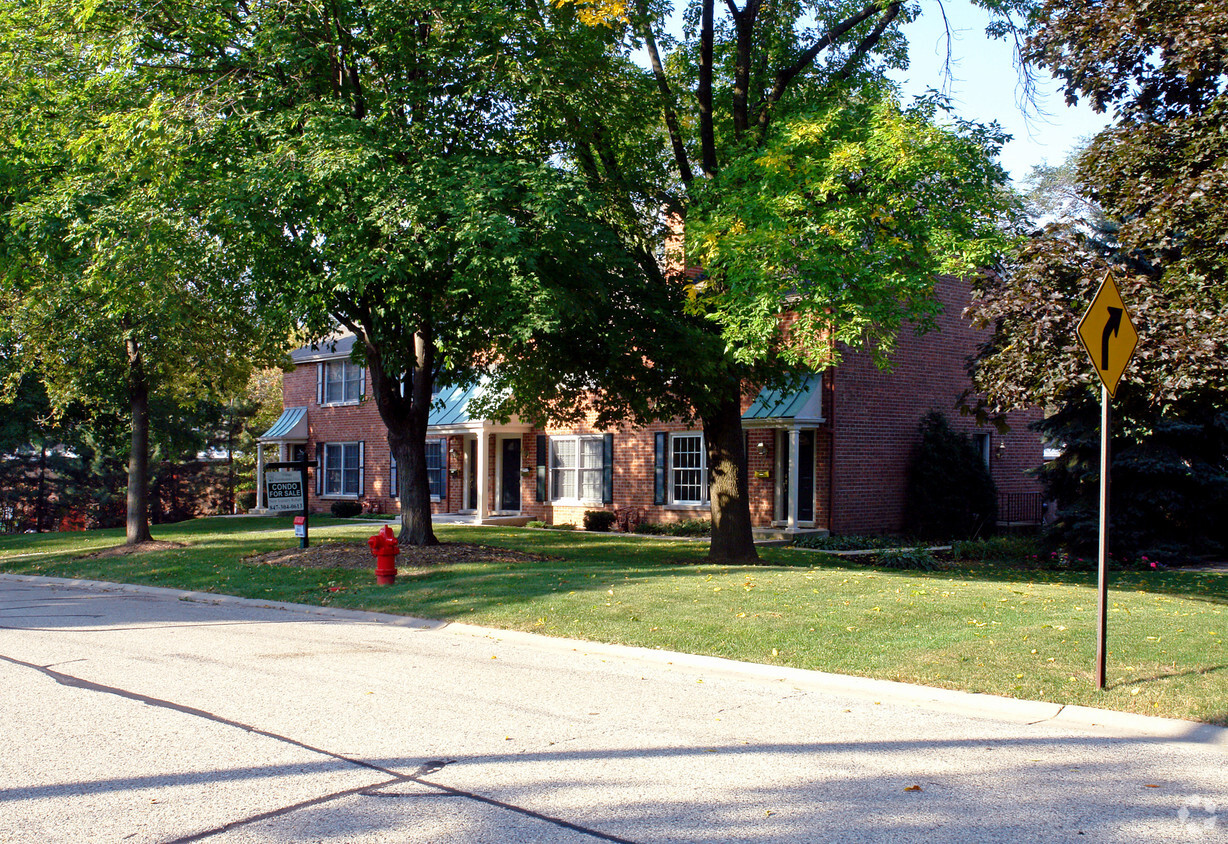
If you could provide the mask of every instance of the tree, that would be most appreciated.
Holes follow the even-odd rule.
[[[709,336],[703,374],[691,378],[692,355],[677,362],[675,385],[704,423],[714,529],[710,555],[715,559],[754,561],[739,400],[745,387],[784,380],[791,368],[834,363],[841,343],[868,344],[883,360],[905,319],[926,325],[933,312],[932,285],[937,272],[971,273],[1006,246],[999,224],[1009,208],[1004,175],[991,159],[1003,136],[994,128],[959,122],[941,128],[935,99],[902,110],[881,71],[905,61],[900,26],[918,11],[899,2],[726,3],[719,21],[714,0],[697,0],[687,6],[683,39],[676,43],[665,33],[665,8],[642,1],[580,4],[581,14],[646,50],[651,68],[657,131],[656,149],[622,141],[642,126],[642,99],[626,110],[617,92],[603,90],[582,96],[601,110],[586,108],[570,93],[557,93],[555,109],[568,121],[571,158],[618,215],[644,276],[659,284],[685,286],[684,317]],[[684,229],[684,248],[670,257],[639,247],[662,229],[662,216]],[[1027,3],[985,3],[1008,20]],[[684,271],[702,267],[702,279],[687,279]]]
[[[1054,222],[1028,241],[1002,274],[987,278],[969,314],[996,332],[977,361],[975,377],[994,412],[1031,402],[1054,409],[1043,429],[1066,446],[1064,456],[1049,467],[1047,484],[1063,505],[1058,534],[1066,541],[1088,545],[1094,536],[1096,463],[1095,378],[1074,335],[1078,320],[1105,274],[1114,275],[1141,339],[1115,399],[1113,534],[1120,550],[1187,554],[1226,541],[1221,521],[1228,484],[1224,387],[1228,342],[1228,244],[1223,241],[1228,145],[1222,130],[1226,105],[1228,9],[1207,5],[1123,3],[1048,3],[1041,12],[1041,25],[1030,42],[1030,56],[1064,80],[1069,101],[1085,98],[1098,110],[1116,109],[1116,121],[1077,156],[1071,181],[1075,192],[1091,203],[1090,221]]]
[[[905,524],[909,533],[922,538],[945,541],[955,538],[968,538],[993,529],[997,518],[997,492],[985,458],[979,454],[970,436],[952,430],[942,412],[932,411],[922,421],[919,428],[920,436],[912,451],[906,489]]]
[[[221,159],[217,136],[187,100],[192,92],[142,77],[89,26],[90,14],[73,17],[71,4],[33,1],[7,5],[0,15],[5,47],[0,53],[0,73],[5,95],[0,112],[5,141],[0,149],[2,274],[3,342],[16,351],[23,368],[37,373],[57,409],[77,401],[96,409],[126,405],[131,423],[127,496],[127,543],[148,541],[150,399],[163,396],[181,405],[227,391],[245,379],[253,361],[283,355],[284,328],[270,327],[258,319],[272,310],[256,307],[247,271],[251,262],[219,237],[225,214],[200,188],[209,184],[199,174]]]

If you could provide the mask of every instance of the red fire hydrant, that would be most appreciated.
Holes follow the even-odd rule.
[[[376,558],[376,567],[375,572],[378,585],[394,585],[397,572],[394,558],[400,553],[398,543],[390,527],[386,525],[378,533],[367,540],[372,553]]]

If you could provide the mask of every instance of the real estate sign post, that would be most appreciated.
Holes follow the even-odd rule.
[[[1115,394],[1119,382],[1134,353],[1138,338],[1130,316],[1110,273],[1107,272],[1091,304],[1078,326],[1078,335],[1102,384],[1101,395],[1100,514],[1098,564],[1098,617],[1096,671],[1097,689],[1104,689],[1106,676],[1107,580],[1107,567],[1109,532],[1109,490],[1111,399]]]
[[[300,540],[300,548],[309,548],[307,487],[308,479],[308,468],[318,466],[318,461],[300,461],[271,463],[266,465],[265,482],[267,508],[277,513],[299,513],[300,517],[295,520],[295,532]]]

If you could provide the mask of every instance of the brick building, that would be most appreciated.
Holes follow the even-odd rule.
[[[1001,494],[1025,495],[1039,503],[1038,485],[1026,472],[1042,464],[1042,442],[1028,427],[1040,412],[1012,413],[1008,434],[977,427],[954,409],[968,383],[965,368],[981,337],[961,316],[969,292],[966,283],[945,277],[937,287],[945,307],[936,330],[919,336],[907,329],[900,335],[891,371],[878,370],[866,353],[846,349],[838,366],[807,377],[799,389],[786,394],[767,390],[743,396],[753,522],[756,526],[852,533],[897,531],[902,526],[907,465],[921,418],[932,409],[945,413],[954,428],[973,435]],[[442,387],[429,418],[427,453],[433,513],[470,515],[476,520],[580,522],[585,510],[633,508],[651,522],[708,516],[703,431],[673,421],[636,429],[597,430],[588,425],[538,428],[514,419],[505,424],[469,416],[466,406],[477,390]],[[382,423],[373,402],[363,401],[369,390],[367,373],[349,360],[354,337],[346,337],[333,348],[300,349],[291,354],[297,368],[284,376],[284,414],[261,440],[262,447],[276,446],[282,459],[305,453],[320,461],[309,497],[311,510],[327,510],[334,499],[360,500],[374,512],[397,513],[395,472]]]

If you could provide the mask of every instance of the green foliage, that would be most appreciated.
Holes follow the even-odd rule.
[[[938,563],[933,554],[922,548],[904,548],[902,549],[886,549],[873,555],[874,565],[885,568],[924,571],[932,571],[938,569]]]
[[[920,436],[911,453],[905,495],[905,524],[909,533],[920,537],[940,539],[964,538],[994,531],[998,496],[988,468],[969,437],[952,430],[943,414],[932,410],[922,421],[919,430]]]
[[[694,538],[710,536],[712,532],[712,521],[708,519],[686,519],[677,521],[641,522],[634,531],[639,534],[665,536],[672,536]]]
[[[547,527],[547,523],[543,521],[537,520],[531,520],[525,524],[525,528],[538,529],[542,529]]]
[[[362,506],[360,502],[352,500],[339,500],[331,503],[330,508],[330,513],[334,516],[340,518],[351,518],[362,514]]]
[[[586,531],[603,532],[609,532],[617,519],[617,514],[612,511],[604,510],[589,510],[584,512],[583,517],[583,526]]]
[[[574,531],[577,526],[573,523],[559,523],[555,524],[546,524],[542,525],[546,530],[563,531]]]
[[[815,533],[798,535],[792,544],[799,547],[833,551],[846,551],[894,548],[910,545],[911,541],[902,537],[890,535],[823,535]]]
[[[970,540],[959,540],[952,543],[951,556],[953,560],[983,562],[992,564],[1025,565],[1036,558],[1040,551],[1040,545],[1035,537],[1000,535],[992,537]]]
[[[784,350],[795,366],[824,367],[834,361],[837,344],[867,345],[883,359],[906,319],[928,328],[938,307],[932,291],[936,274],[968,275],[997,262],[1010,246],[1001,222],[1015,207],[995,155],[1005,137],[996,126],[946,123],[940,101],[926,100],[904,111],[889,88],[868,86],[856,91],[833,86],[809,109],[778,119],[762,143],[725,163],[718,178],[697,192],[687,218],[687,257],[706,269],[705,283],[692,287],[689,307],[720,324],[727,345],[745,362],[763,359],[781,345],[780,318],[786,310],[796,315]]]

